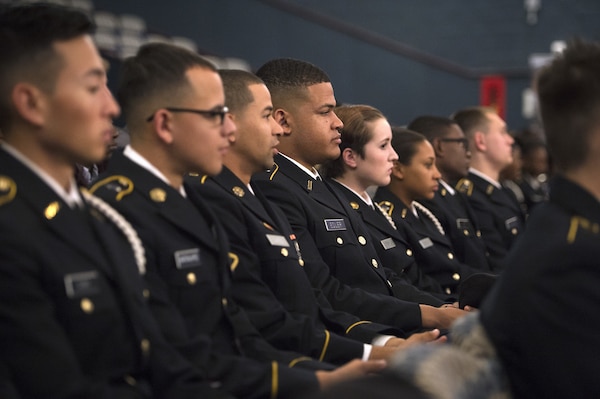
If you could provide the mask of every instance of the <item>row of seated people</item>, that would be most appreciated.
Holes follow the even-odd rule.
[[[6,376],[25,397],[84,395],[101,397],[112,390],[122,395],[196,397],[200,394],[245,397],[289,397],[309,394],[320,387],[381,369],[385,364],[372,359],[387,359],[414,343],[446,340],[438,333],[466,313],[453,305],[461,280],[481,272],[502,272],[502,260],[526,222],[516,203],[498,184],[500,169],[510,163],[513,143],[502,120],[490,110],[470,107],[452,116],[462,129],[463,137],[440,136],[438,143],[456,144],[474,167],[456,183],[473,208],[474,218],[437,217],[420,200],[432,200],[443,177],[436,167],[435,140],[406,129],[394,133],[382,113],[369,106],[337,106],[330,80],[321,69],[302,61],[281,58],[264,64],[255,75],[241,71],[219,71],[196,54],[170,45],[151,44],[125,63],[118,95],[129,129],[132,144],[111,156],[107,168],[82,198],[73,192],[73,176],[64,177],[61,198],[59,184],[43,185],[54,178],[39,172],[32,147],[41,145],[36,136],[22,134],[32,122],[28,114],[18,112],[1,129],[7,133],[2,153],[2,174],[6,174],[2,231],[11,248],[4,250],[7,298],[12,307],[33,306],[18,315],[3,307]],[[91,212],[68,215],[83,222],[72,227],[77,239],[91,245],[92,256],[119,263],[120,255],[136,260],[137,268],[106,267],[119,286],[125,274],[137,288],[126,287],[109,301],[125,305],[138,337],[142,324],[148,330],[139,341],[138,360],[114,368],[115,358],[108,353],[104,363],[89,363],[96,352],[74,345],[75,337],[101,339],[88,331],[93,324],[102,326],[100,293],[110,297],[113,287],[93,266],[74,266],[74,261],[50,256],[45,246],[31,248],[27,254],[14,251],[26,247],[24,227],[10,223],[30,194],[46,190],[44,217],[29,215],[42,234],[49,228],[44,223],[60,223],[71,202]],[[85,149],[73,140],[56,140],[65,147],[60,160],[98,162],[106,149],[110,127],[101,129],[102,140],[90,141]],[[25,292],[48,295],[54,280],[64,280],[67,302],[60,318],[34,312],[49,303],[24,301]],[[459,255],[448,238],[454,224],[462,236],[482,239],[480,263],[467,260],[467,254]],[[27,354],[48,346],[48,339],[57,339],[64,347],[45,357],[35,372],[23,372],[27,357],[19,357],[24,342],[34,342]],[[13,267],[18,255],[32,258],[18,261],[35,270],[41,266],[51,270],[43,281],[32,281]],[[117,225],[134,252],[92,237],[116,231],[97,224]],[[59,53],[69,61],[70,51],[90,46],[81,32],[68,41],[57,39]],[[104,85],[104,121],[119,112]],[[397,198],[387,197],[371,199],[366,190],[371,185],[383,186]],[[57,336],[39,336],[38,324],[53,326]],[[91,130],[92,118],[68,131]],[[68,243],[57,236],[54,244],[67,252]],[[38,11],[60,13],[57,8],[32,7]],[[56,360],[55,373],[44,374]],[[91,61],[100,61],[91,46]],[[131,270],[144,275],[136,282]],[[157,360],[150,348],[159,347]],[[490,216],[490,203],[498,207]],[[166,368],[165,357],[174,359]],[[494,233],[497,240],[484,241]]]

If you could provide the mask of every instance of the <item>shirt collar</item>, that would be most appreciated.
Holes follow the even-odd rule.
[[[280,155],[287,159],[298,167],[314,179],[317,180],[322,180],[322,179],[317,170],[313,168],[312,170],[309,169],[295,160],[284,154],[280,152],[279,153]]]
[[[493,185],[497,188],[500,189],[502,188],[501,184],[497,181],[484,174],[478,170],[471,167],[470,169],[469,167],[469,172],[470,172],[489,182],[489,183]]]
[[[439,183],[447,190],[450,195],[455,195],[456,191],[446,182],[442,179],[438,179]]]

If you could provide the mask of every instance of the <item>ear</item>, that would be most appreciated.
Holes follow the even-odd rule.
[[[227,135],[227,139],[230,145],[233,145],[235,142],[237,137],[237,133],[238,131],[236,127],[231,133]],[[231,113],[227,113],[225,117],[225,118],[229,118],[237,127],[236,119],[237,119],[235,114]]]
[[[284,109],[278,108],[273,111],[273,117],[278,124],[282,127],[283,133],[285,135],[290,135],[291,133],[291,129],[290,122],[292,118],[289,112],[285,111]]]
[[[11,99],[19,116],[31,124],[37,126],[41,126],[45,123],[47,112],[49,107],[46,94],[33,84],[21,82],[15,85],[11,93]]]
[[[437,158],[443,157],[444,150],[442,149],[444,148],[441,143],[442,143],[439,138],[437,138],[437,137],[433,139],[431,143],[436,157]]]
[[[153,129],[155,134],[163,143],[170,144],[173,142],[174,136],[173,131],[174,127],[173,122],[171,118],[171,114],[167,111],[161,109],[156,112],[152,121],[151,121]]]
[[[475,149],[479,152],[483,152],[487,150],[486,136],[485,133],[481,132],[482,131],[477,131],[473,136],[473,141],[472,139]]]
[[[397,161],[395,161],[392,169],[392,173],[391,176],[399,180],[404,180],[405,168],[403,164]]]
[[[345,165],[352,169],[356,169],[357,167],[357,160],[358,154],[356,154],[353,150],[349,148],[346,148],[342,151],[341,156],[343,161]]]

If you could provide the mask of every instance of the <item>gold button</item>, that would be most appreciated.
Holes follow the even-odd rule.
[[[446,288],[445,291],[446,294],[449,295],[451,294],[451,292],[450,288]]]
[[[481,232],[478,230],[476,233],[477,238],[478,237],[481,237]]]
[[[336,242],[340,245],[344,244],[343,243],[343,239],[341,237],[337,237]]]
[[[450,260],[453,260],[454,258],[454,257],[453,253],[449,252],[447,255]]]
[[[406,255],[410,257],[411,255],[412,257],[413,253],[411,249],[409,248],[407,249],[406,250]]]
[[[365,237],[363,236],[358,236],[358,240],[360,244],[364,246],[365,244],[366,246],[367,241]]]
[[[460,280],[461,277],[460,276],[458,273],[454,273],[452,276],[453,280],[457,281]]]
[[[222,298],[222,304],[225,308],[226,306],[227,308],[228,302],[227,298]]]
[[[305,264],[303,259],[299,259],[298,261],[299,265],[303,267],[304,265]]]
[[[144,355],[147,355],[150,349],[150,341],[147,339],[142,339],[140,343],[140,347]]]
[[[125,382],[129,385],[131,386],[135,386],[137,383],[136,379],[130,375],[126,375],[124,378]]]
[[[89,299],[87,298],[83,298],[80,303],[80,306],[84,313],[91,314],[94,310],[94,306],[93,302]]]
[[[378,268],[378,263],[376,259],[372,259],[371,264],[372,262],[373,267]]]
[[[470,234],[468,230],[464,229],[466,230],[463,230],[463,234],[466,236],[470,236],[468,235]]]
[[[511,232],[513,235],[517,235],[518,230],[515,228],[514,227],[511,231]]]
[[[285,248],[281,248],[281,251],[280,251],[282,255],[282,256],[287,257],[288,255],[288,250]]]
[[[147,299],[150,297],[150,291],[147,289],[143,289],[142,293],[144,298]]]
[[[191,272],[189,273],[188,273],[186,277],[187,281],[190,285],[192,285],[196,284],[197,280],[195,273]]]

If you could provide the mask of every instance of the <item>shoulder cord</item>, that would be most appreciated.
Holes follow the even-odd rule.
[[[417,202],[418,201],[413,201],[413,204],[415,207],[417,209],[427,216],[434,224],[438,231],[443,235],[445,235],[445,232],[440,222],[434,214],[427,208],[423,205]]]
[[[137,233],[130,223],[126,219],[107,203],[101,199],[82,190],[82,194],[86,202],[98,211],[119,228],[127,239],[133,251],[140,275],[144,275],[146,271],[145,265],[146,261],[144,248],[140,239]]]
[[[373,201],[373,205],[374,205],[376,209],[378,209],[380,213],[384,216],[393,228],[397,230],[395,223],[388,213],[382,208],[381,207],[377,202]]]

